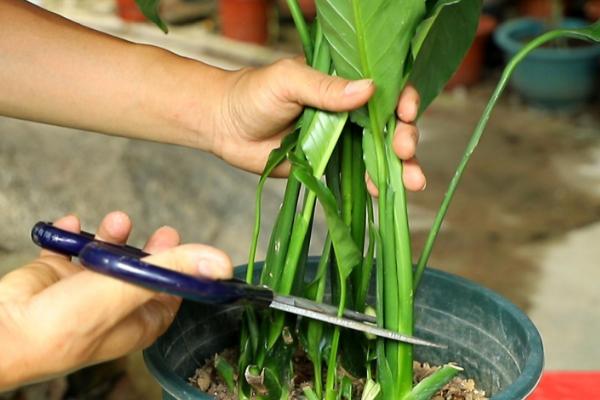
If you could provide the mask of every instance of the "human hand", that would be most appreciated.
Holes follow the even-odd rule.
[[[162,293],[157,293],[84,269],[65,256],[43,250],[37,259],[3,277],[0,281],[0,386],[0,392],[27,383],[66,373],[84,366],[110,360],[150,345],[171,324],[180,304],[180,298]],[[179,235],[173,228],[161,227],[150,236],[143,250],[153,255],[144,259],[153,264],[191,274],[216,279],[224,279],[232,276],[232,266],[229,257],[219,250],[206,246],[194,244],[179,246]],[[131,223],[127,215],[114,211],[104,218],[97,231],[96,238],[111,243],[125,243],[131,230]],[[58,220],[54,225],[77,233],[80,229],[80,222],[75,216],[67,216]]]
[[[307,66],[299,60],[286,59],[264,68],[246,69],[232,73],[230,77],[229,89],[224,92],[223,101],[214,136],[212,151],[232,165],[257,173],[261,173],[271,150],[279,146],[283,136],[289,132],[305,105],[331,111],[349,111],[364,105],[376,90],[371,80],[351,81],[321,73]],[[418,111],[419,96],[415,89],[409,86],[401,94],[397,110],[398,122],[393,143],[396,154],[404,161],[404,183],[409,190],[422,190],[425,186],[425,177],[415,157],[418,133],[415,123]],[[377,192],[371,183],[368,187],[373,195]],[[285,175],[285,171],[280,170],[276,175]]]

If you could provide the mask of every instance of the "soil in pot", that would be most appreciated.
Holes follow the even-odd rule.
[[[218,400],[237,400],[237,396],[229,391],[227,385],[216,371],[215,363],[216,357],[222,357],[232,365],[237,365],[237,349],[228,349],[208,360],[196,370],[193,376],[189,378],[189,384],[213,396]],[[478,389],[475,382],[471,379],[456,377],[433,396],[431,400],[487,400],[484,391]],[[311,383],[313,372],[312,364],[302,351],[298,351],[293,360],[295,373],[294,380],[295,389],[291,396],[292,400],[304,398],[302,388]],[[414,382],[418,383],[436,371],[438,367],[424,363],[414,362]],[[353,398],[360,398],[364,385],[364,379],[356,379],[351,377],[353,381]],[[346,371],[340,368],[339,376],[344,375],[350,376]],[[323,378],[325,382],[326,373],[325,369]]]

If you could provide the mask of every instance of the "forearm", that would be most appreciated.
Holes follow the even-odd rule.
[[[0,6],[0,115],[111,134],[184,145],[211,150],[213,121],[217,114],[218,101],[226,87],[230,74],[216,68],[175,55],[159,48],[127,42],[84,27],[20,0],[1,0]]]

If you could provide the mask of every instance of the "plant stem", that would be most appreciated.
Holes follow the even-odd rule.
[[[337,374],[337,354],[339,345],[340,333],[340,327],[335,327],[332,338],[330,352],[328,362],[328,366],[326,386],[326,393],[325,400],[335,400],[337,393],[335,389],[335,385]],[[337,316],[342,318],[345,307],[346,292],[347,288],[346,279],[340,274],[338,273],[340,289],[340,299]]]
[[[304,54],[307,60],[307,64],[311,65],[312,61],[313,53],[313,43],[311,39],[309,29],[297,0],[287,0],[287,4],[299,35],[302,43]]]
[[[412,282],[413,274],[410,233],[408,219],[408,210],[405,189],[403,179],[403,164],[393,153],[392,141],[396,126],[396,120],[394,115],[388,123],[387,132],[387,160],[389,164],[390,182],[394,194],[393,199],[394,234],[397,270],[396,275],[398,279],[398,322],[397,331],[407,335],[412,335],[414,322],[413,317],[413,286]],[[397,396],[403,396],[412,389],[413,370],[412,363],[412,346],[402,342],[399,346],[397,363],[398,367]]]
[[[436,216],[432,227],[428,235],[424,248],[418,261],[414,279],[414,287],[417,288],[422,278],[423,273],[432,251],[436,239],[452,199],[472,154],[477,146],[485,130],[493,109],[508,83],[510,77],[519,63],[532,51],[538,47],[550,41],[560,37],[570,37],[590,41],[594,38],[589,34],[582,30],[573,30],[561,29],[545,33],[527,44],[509,61],[502,74],[501,78],[494,91],[468,143],[464,154],[452,178]]]

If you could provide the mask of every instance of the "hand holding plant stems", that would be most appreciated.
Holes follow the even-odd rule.
[[[363,312],[374,259],[376,257],[376,313],[378,325],[410,335],[413,329],[413,298],[450,202],[470,157],[482,135],[493,108],[516,65],[533,49],[550,40],[565,36],[600,42],[600,22],[584,29],[552,31],[531,42],[511,60],[477,127],[447,191],[414,274],[403,173],[407,165],[394,156],[396,120],[394,110],[398,96],[409,80],[421,95],[420,113],[430,104],[451,76],[472,41],[477,25],[481,4],[479,0],[393,1],[317,0],[318,18],[311,29],[305,24],[295,0],[287,0],[303,43],[307,62],[315,69],[350,79],[372,79],[377,89],[366,106],[347,114],[305,108],[293,132],[283,140],[280,148],[272,152],[259,182],[257,193],[257,219],[248,267],[247,281],[254,282],[254,259],[260,221],[260,195],[265,179],[286,158],[292,164],[282,207],[276,221],[260,281],[282,294],[295,293],[323,302],[328,279],[331,287],[330,294],[340,313],[348,306]],[[298,340],[315,367],[314,386],[304,388],[305,397],[330,399],[351,398],[351,381],[337,373],[340,364],[367,377],[363,399],[426,400],[461,369],[450,363],[414,387],[412,383],[412,346],[377,340],[376,344],[358,337],[344,338],[338,328],[329,333],[319,322],[299,323],[279,313],[257,313],[250,309],[245,313],[240,349],[238,394],[241,399],[253,395],[266,399],[284,399],[289,396],[291,377],[291,358]],[[316,273],[307,283],[304,270],[315,204],[318,198],[325,214],[329,232]],[[363,180],[365,169],[378,188],[378,223]],[[362,353],[363,365],[352,365],[349,353]],[[323,361],[327,367],[326,382],[322,382]]]

